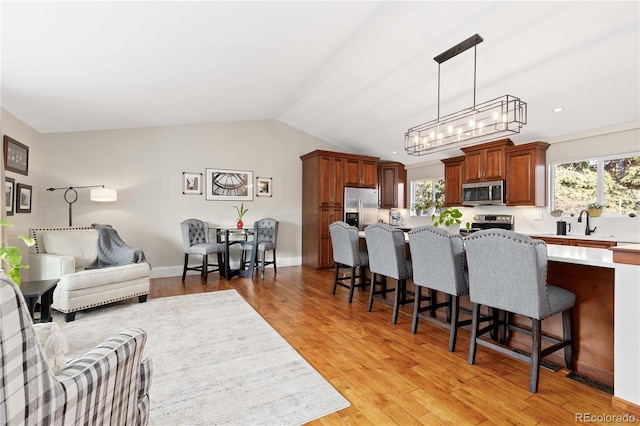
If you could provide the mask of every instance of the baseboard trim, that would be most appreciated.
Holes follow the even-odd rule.
[[[611,405],[613,409],[626,413],[633,416],[637,419],[640,419],[640,405],[635,404],[615,396],[613,396],[611,400]]]
[[[154,266],[151,264],[152,267],[150,275],[150,278],[160,278],[181,276],[183,271],[183,265],[163,266]],[[281,258],[278,255],[277,260],[277,267],[298,266],[302,264],[302,257]],[[188,274],[198,274],[198,272],[188,271]]]

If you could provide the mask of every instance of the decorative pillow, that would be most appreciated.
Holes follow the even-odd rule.
[[[53,322],[48,323],[34,324],[35,331],[38,342],[43,350],[48,364],[55,374],[57,374],[67,366],[67,361],[65,355],[69,350],[66,337],[62,332],[57,324]]]

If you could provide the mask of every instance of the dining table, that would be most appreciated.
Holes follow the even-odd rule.
[[[256,250],[255,246],[254,231],[252,228],[217,228],[217,240],[225,245],[224,260],[224,266],[221,274],[225,279],[229,280],[237,276],[248,278],[252,278],[255,267],[255,256]],[[251,251],[247,268],[247,262],[244,256],[243,250],[232,250],[233,246],[241,244],[248,241],[254,241],[254,246]],[[239,257],[236,262],[232,262],[231,254],[237,254]]]

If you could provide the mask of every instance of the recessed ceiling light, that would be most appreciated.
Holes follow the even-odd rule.
[[[561,112],[565,109],[562,107],[555,107],[554,109],[553,107],[553,112]]]
[[[397,151],[392,151],[392,154],[397,154]]]

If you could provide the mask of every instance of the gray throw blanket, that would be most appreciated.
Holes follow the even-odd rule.
[[[129,246],[120,238],[116,230],[109,225],[92,224],[92,227],[98,231],[98,254],[96,262],[86,269],[91,269],[135,263],[142,263],[146,262],[144,252],[140,249],[136,249]]]

